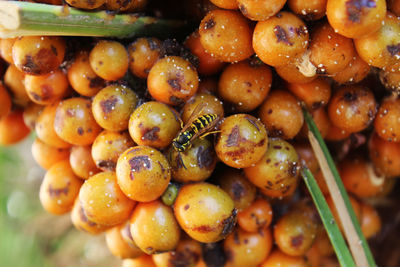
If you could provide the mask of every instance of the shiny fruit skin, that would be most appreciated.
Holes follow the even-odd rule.
[[[91,107],[91,100],[81,97],[74,97],[61,101],[56,110],[54,120],[54,129],[58,136],[65,141],[71,144],[78,145],[88,145],[92,143],[101,130],[101,128],[94,119]]]
[[[252,116],[247,114],[236,114],[225,118],[220,126],[220,130],[215,147],[215,150],[219,159],[229,166],[236,168],[244,168],[253,165],[261,159],[267,149],[268,141],[267,131],[263,123]]]
[[[196,70],[189,61],[186,60],[181,57],[173,56],[167,56],[157,61],[150,70],[147,80],[148,91],[153,98],[160,102],[171,105],[178,105],[183,103],[195,94],[198,88],[199,78]]]
[[[168,105],[154,101],[149,101],[141,105],[131,114],[128,127],[130,135],[135,143],[160,149],[167,147],[177,135],[180,130],[180,125],[177,114]]]
[[[15,144],[19,142],[28,136],[31,130],[25,125],[23,118],[23,114],[21,110],[14,110],[6,116],[0,120],[0,145],[6,146]]]
[[[120,43],[116,41],[106,40],[101,40],[96,44],[94,48],[90,51],[89,58],[90,65],[95,73],[100,77],[105,80],[110,81],[114,81],[119,79],[123,77],[128,69],[129,63],[128,54],[124,46]]]
[[[72,208],[74,204],[75,200],[79,193],[80,188],[83,182],[73,172],[71,168],[68,160],[64,160],[57,163],[52,166],[47,172],[42,183],[40,188],[39,197],[43,207],[48,212],[53,214],[60,215],[69,212]]]
[[[61,37],[39,36],[26,36],[17,38],[12,49],[12,55],[14,64],[19,70],[32,75],[42,75],[55,70],[60,66],[63,61],[66,50],[66,45],[65,40]]]
[[[32,145],[31,151],[34,158],[37,163],[43,168],[47,170],[53,166],[56,163],[62,160],[66,160],[69,159],[70,153],[69,149],[58,148],[48,145],[40,140],[39,138],[36,138]]]
[[[239,228],[237,230],[227,237],[224,241],[224,250],[227,257],[227,261],[225,267],[257,266],[265,260],[269,254],[273,246],[273,239],[270,228],[262,228],[257,232],[247,232]]]
[[[290,190],[293,186],[297,186],[297,182],[299,175],[299,170],[300,162],[296,151],[289,143],[281,139],[270,138],[267,152],[263,155],[262,159],[253,166],[248,167],[244,169],[246,177],[254,184],[260,188],[277,191],[284,193]]]
[[[136,202],[125,196],[119,187],[116,181],[116,175],[112,172],[101,172],[94,175],[83,184],[79,194],[81,205],[90,221],[103,225],[108,225],[113,226],[122,223],[128,219],[136,203]]]
[[[142,202],[146,202],[155,200],[163,194],[166,189],[171,178],[171,174],[170,165],[165,156],[161,152],[154,148],[146,146],[135,146],[128,149],[121,154],[117,162],[116,169],[117,181],[119,186],[126,196],[134,200]]]
[[[184,185],[179,192],[174,205],[174,212],[178,222],[181,227],[189,236],[198,241],[206,243],[216,242],[223,239],[231,232],[236,221],[236,210],[234,207],[234,203],[228,194],[218,187],[211,184],[202,182]]]
[[[122,238],[121,233],[121,228],[125,225],[123,224],[112,227],[111,229],[110,229],[106,231],[105,236],[107,246],[112,254],[117,257],[122,259],[131,258],[136,258],[142,255],[144,253],[137,246],[133,246],[129,244]]]
[[[131,224],[131,232],[133,239],[138,247],[147,254],[152,254],[174,250],[178,244],[180,237],[180,228],[174,216],[172,208],[164,204],[158,200],[147,202],[148,203],[139,203],[134,210],[130,220]]]
[[[103,128],[107,130],[114,131],[120,131],[128,129],[128,124],[131,114],[135,109],[138,102],[138,98],[136,94],[128,87],[121,85],[113,84],[115,85],[110,85],[104,88],[97,93],[93,99],[92,106],[92,112],[95,119],[98,124]]]

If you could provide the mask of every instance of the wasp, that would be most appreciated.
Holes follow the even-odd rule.
[[[183,126],[181,131],[173,141],[172,144],[175,150],[179,152],[183,152],[187,149],[191,147],[191,142],[198,137],[202,138],[207,135],[212,134],[219,131],[210,131],[217,123],[219,118],[217,114],[208,114],[198,115],[207,105],[205,102],[196,106],[191,115],[188,121],[185,126]]]

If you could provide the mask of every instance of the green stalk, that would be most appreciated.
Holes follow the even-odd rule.
[[[140,16],[136,14],[121,14],[115,15],[102,11],[84,11],[67,6],[60,6],[34,3],[13,1],[0,1],[0,38],[7,38],[30,35],[90,36],[116,37],[121,38],[141,36],[150,36],[167,37],[180,32],[189,26],[185,22],[176,20],[168,20],[144,16]]]
[[[375,267],[376,265],[372,253],[364,236],[349,199],[348,195],[337,170],[335,164],[323,139],[309,112],[303,108],[303,112],[309,131],[309,139],[318,160],[330,193],[333,200],[343,226],[345,235],[357,266],[366,266]]]
[[[301,174],[308,189],[312,197],[318,211],[327,233],[341,266],[356,266],[349,250],[336,222],[335,221],[327,203],[315,179],[310,171],[307,167],[302,167]]]

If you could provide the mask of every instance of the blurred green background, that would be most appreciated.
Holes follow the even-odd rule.
[[[105,244],[104,235],[94,236],[77,231],[71,223],[69,214],[57,216],[46,213],[41,206],[38,195],[40,185],[45,173],[34,161],[31,154],[31,145],[35,137],[31,136],[22,142],[11,147],[0,147],[0,266],[5,267],[46,267],[81,266],[89,267],[94,266],[98,267],[121,266],[121,262],[110,254]]]

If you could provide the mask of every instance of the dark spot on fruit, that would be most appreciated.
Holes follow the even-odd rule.
[[[34,92],[29,92],[30,96],[33,96],[31,97],[37,101],[42,101],[42,97]]]
[[[197,152],[197,163],[199,167],[200,168],[204,168],[209,169],[213,165],[215,157],[214,155],[214,151],[211,146],[204,148],[203,146],[199,146]]]
[[[151,161],[149,157],[145,155],[141,155],[143,156],[136,156],[132,158],[128,161],[131,168],[131,177],[132,181],[134,179],[133,174],[135,172],[139,172],[142,170],[146,170],[151,168]]]
[[[204,24],[204,30],[206,30],[210,29],[214,27],[216,23],[214,20],[214,18],[211,18],[207,20]]]
[[[273,185],[273,183],[272,182],[268,180],[267,183],[271,188]]]
[[[285,30],[285,29],[278,25],[276,26],[275,26],[273,31],[274,31],[278,43],[281,42],[285,43],[284,44],[292,46],[293,44],[293,43],[289,41],[287,34]]]
[[[237,125],[235,125],[232,130],[230,134],[229,134],[226,142],[226,146],[228,147],[237,146],[239,145],[240,135],[239,126]]]
[[[202,226],[197,226],[192,228],[192,231],[194,231],[202,233],[206,233],[211,232],[215,230],[214,228],[208,225],[200,225]]]
[[[99,66],[100,65],[103,65],[103,61],[98,61]]]
[[[272,128],[270,129],[269,130],[269,135],[272,137],[281,137],[285,134],[283,134],[283,130],[281,129]]]
[[[282,194],[286,194],[290,189],[290,185],[287,185],[287,187],[286,185],[282,191]]]
[[[133,148],[128,151],[127,154],[133,153],[137,151],[140,151],[142,149],[139,147],[135,148]]]
[[[53,54],[57,56],[58,54],[56,47],[55,48],[52,44],[51,47],[51,49],[53,53]]]
[[[88,77],[87,78],[89,81],[89,87],[92,88],[100,88],[104,87],[104,80],[99,77],[98,78],[97,76],[92,78]]]
[[[244,83],[247,87],[251,87],[252,85],[252,83],[248,81],[244,82]]]
[[[248,239],[245,239],[243,240],[244,244],[248,244],[249,240],[248,242]]]
[[[160,130],[160,128],[156,126],[157,127],[141,129],[142,135],[142,139],[145,140],[155,141],[158,140],[158,133]],[[139,126],[140,128],[140,125]]]
[[[240,147],[239,150],[229,151],[225,152],[225,155],[231,158],[232,158],[233,161],[240,159],[245,152],[246,154],[246,148],[242,147]]]
[[[128,223],[127,222],[123,228],[122,228],[121,232],[131,240],[133,240],[133,238],[131,234],[130,228],[130,224]]]
[[[267,114],[271,114],[273,111],[272,109],[268,109]]]
[[[189,206],[191,205],[187,204],[184,206],[184,210],[187,210],[191,207]]]
[[[36,61],[40,66],[40,72],[42,73],[46,73],[57,68],[59,64],[56,57],[54,57],[53,51],[50,50],[52,49],[45,49],[43,48],[39,50],[35,57]]]
[[[48,190],[49,195],[52,199],[54,197],[58,197],[62,194],[63,194],[67,196],[69,191],[70,182],[67,182],[67,185],[63,188],[53,188],[52,185],[49,185]]]
[[[260,132],[260,128],[258,127],[257,123],[253,118],[246,116],[245,115],[245,119],[249,122],[256,128],[258,132]]]
[[[270,163],[271,161],[271,159],[269,157],[266,161],[266,163]]]
[[[363,12],[362,13],[362,8],[372,8],[376,7],[376,4],[374,0],[350,0],[346,2],[346,10],[349,20],[353,22],[359,22]]]
[[[168,262],[170,264],[167,266],[176,267],[182,267],[191,266],[193,262],[194,263],[197,262],[200,257],[200,255],[194,251],[188,248],[186,248],[183,250],[175,251],[175,253],[171,253],[171,256]]]
[[[54,89],[53,88],[53,87],[47,84],[43,84],[42,86],[41,84],[41,88],[42,94],[41,99],[44,101],[50,99],[52,97]]]
[[[243,15],[247,17],[248,13],[247,9],[243,4],[239,4],[239,9]]]
[[[80,204],[80,208],[78,214],[79,212],[79,216],[82,222],[85,222],[88,226],[93,227],[97,226],[97,223],[90,221],[87,216],[86,213],[81,205]],[[87,230],[80,228],[85,231]]]
[[[386,47],[388,52],[389,52],[392,57],[398,54],[400,55],[400,43],[396,44],[398,45],[389,45]]]
[[[173,79],[168,79],[167,82],[174,91],[180,91],[182,88],[181,84],[184,82],[184,77],[181,73],[177,73]]]
[[[78,213],[81,221],[86,223],[87,221],[88,223],[88,219],[86,215],[82,206],[80,204],[79,207],[79,211]]]
[[[114,171],[116,166],[116,163],[111,160],[101,160],[97,162],[97,166],[101,169],[103,170]]]
[[[77,132],[81,137],[84,133],[84,131],[82,127],[78,127],[77,130]]]
[[[351,102],[357,100],[358,96],[357,93],[353,92],[345,92],[343,96],[343,100],[347,102]]]
[[[233,196],[233,200],[238,201],[245,193],[245,189],[240,182],[236,182],[232,184],[232,190]]]
[[[236,231],[233,233],[233,237],[234,243],[239,245],[240,244],[240,240],[238,231]]]
[[[118,101],[118,99],[117,97],[113,95],[107,99],[100,102],[100,106],[104,114],[108,114],[109,113],[115,109],[115,106]]]
[[[73,109],[67,109],[66,112],[67,117],[74,117],[75,115],[75,110]]]
[[[304,238],[303,234],[300,234],[296,236],[291,238],[291,243],[292,247],[296,247],[296,248],[302,245]]]
[[[262,139],[261,141],[256,144],[256,146],[260,147],[264,146],[266,139]]]
[[[172,89],[176,91],[180,91],[181,89],[180,81],[177,79],[170,79],[166,82],[170,85]]]
[[[124,8],[128,6],[132,1],[130,0],[124,0],[120,1],[121,5],[120,3],[120,8],[124,7],[122,8]]]
[[[160,161],[157,161],[160,167],[162,173],[164,173],[166,170]]]
[[[42,74],[40,68],[34,61],[32,56],[30,55],[26,55],[25,57],[25,61],[26,62],[22,63],[21,69],[25,72],[29,74],[36,75]]]
[[[282,149],[282,146],[278,145],[274,145],[273,148],[279,150],[277,149]]]

